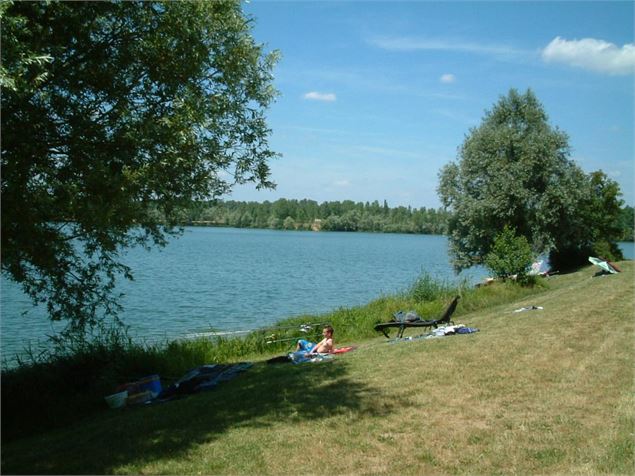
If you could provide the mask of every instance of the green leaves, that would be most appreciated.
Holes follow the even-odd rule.
[[[547,114],[531,90],[521,94],[512,89],[484,117],[480,126],[471,130],[460,148],[458,162],[446,165],[439,174],[440,181],[438,190],[442,203],[452,214],[449,223],[450,247],[455,267],[461,269],[480,263],[491,250],[496,236],[507,225],[526,238],[534,253],[582,250],[601,237],[610,241],[618,236],[609,224],[617,221],[615,212],[620,208],[618,184],[605,183],[607,177],[599,178],[585,175],[577,165],[569,159],[570,149],[567,135],[556,127],[551,127],[547,121]],[[602,218],[590,219],[593,214]]]
[[[237,0],[206,2],[19,2],[2,4],[2,68],[0,78],[4,91],[2,105],[2,270],[21,284],[36,301],[46,302],[52,319],[68,319],[78,331],[105,315],[116,315],[116,299],[111,296],[116,275],[128,273],[117,257],[122,248],[134,245],[162,245],[170,229],[164,229],[156,218],[163,215],[169,224],[177,223],[179,210],[193,200],[212,199],[229,191],[234,183],[252,182],[258,187],[273,187],[268,164],[278,155],[269,149],[265,111],[277,94],[271,80],[278,53],[267,54],[251,37],[251,20],[244,16]]]
[[[531,248],[527,240],[524,236],[517,236],[515,230],[506,225],[501,232],[495,238],[491,250],[485,258],[485,266],[492,272],[495,277],[505,279],[513,277],[520,283],[525,283],[527,280],[527,272],[534,258]]]

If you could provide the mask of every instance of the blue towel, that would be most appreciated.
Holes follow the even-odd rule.
[[[475,328],[465,327],[461,327],[456,330],[456,333],[461,334],[465,334],[474,333],[479,331],[479,329]]]

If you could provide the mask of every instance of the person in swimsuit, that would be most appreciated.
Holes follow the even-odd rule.
[[[322,353],[332,353],[334,349],[333,336],[334,330],[332,326],[328,325],[324,327],[322,332],[323,338],[319,343],[315,344],[306,340],[302,339],[299,340],[296,347],[296,352],[303,352],[307,355]]]

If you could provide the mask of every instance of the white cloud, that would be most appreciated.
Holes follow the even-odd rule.
[[[456,78],[454,74],[447,73],[440,76],[439,80],[441,83],[450,84],[455,82],[456,80]]]
[[[631,74],[635,71],[635,44],[625,44],[621,48],[614,44],[601,40],[590,38],[578,40],[567,40],[556,36],[542,51],[542,57],[544,61],[561,63],[598,72],[616,75]]]
[[[468,125],[474,125],[478,124],[478,119],[470,116],[462,112],[453,110],[445,109],[434,109],[433,111],[445,117],[453,120],[460,123]]]
[[[313,91],[305,94],[303,97],[308,100],[314,100],[319,101],[332,102],[336,100],[336,95],[333,93],[324,93]]]
[[[396,158],[401,159],[421,159],[422,157],[421,153],[415,152],[408,150],[385,147],[369,146],[360,145],[344,149],[346,154],[356,156],[362,156],[366,160],[378,159],[379,160]]]
[[[351,184],[349,180],[343,179],[344,180],[339,180],[335,181],[333,185],[337,186],[338,187],[347,187],[351,185]]]
[[[507,45],[499,44],[480,43],[460,40],[401,37],[380,37],[369,40],[369,43],[380,48],[391,51],[423,51],[427,50],[436,51],[445,51],[482,54],[498,56],[516,56],[528,54],[526,52]]]

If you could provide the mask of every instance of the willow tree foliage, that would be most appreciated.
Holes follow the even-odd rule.
[[[229,191],[234,184],[252,182],[258,187],[273,187],[268,162],[277,155],[269,149],[265,111],[277,94],[271,82],[277,52],[269,53],[251,37],[252,20],[244,15],[237,0],[203,2],[5,2],[0,6],[2,18],[2,154],[2,272],[20,284],[35,302],[45,304],[52,320],[68,319],[68,331],[82,332],[108,315],[117,319],[118,299],[113,293],[116,276],[132,277],[119,256],[127,246],[164,246],[169,235],[177,232],[172,226],[176,211],[193,200],[211,199]],[[158,214],[168,225],[157,223]]]
[[[543,107],[530,89],[523,94],[512,89],[487,112],[479,126],[470,130],[459,151],[458,161],[448,164],[441,170],[438,191],[443,204],[451,213],[448,224],[451,254],[456,268],[460,270],[481,262],[491,250],[495,237],[507,226],[526,238],[535,253],[549,252],[555,262],[563,266],[574,265],[599,241],[615,242],[616,236],[605,224],[618,219],[614,214],[620,207],[618,185],[599,172],[587,176],[570,158],[570,149],[566,133],[550,125]],[[604,214],[601,226],[590,216],[592,211],[595,215]]]
[[[512,278],[523,284],[530,282],[528,273],[534,257],[530,246],[527,240],[524,236],[517,236],[514,230],[510,228],[506,225],[500,233],[494,239],[491,250],[484,259],[485,266],[491,271],[493,276],[497,278],[504,279]]]

